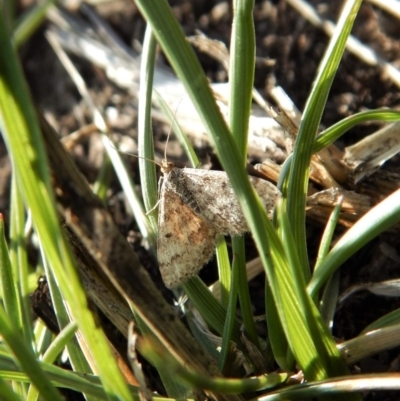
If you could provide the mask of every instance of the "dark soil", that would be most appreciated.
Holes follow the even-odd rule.
[[[282,86],[300,110],[304,107],[319,63],[328,44],[326,35],[312,26],[284,1],[256,1],[254,13],[258,62],[256,66],[255,85],[265,98],[269,100],[269,89],[274,85]],[[45,112],[62,136],[90,122],[90,115],[74,86],[52,52],[43,35],[45,27],[42,27],[22,49],[21,55],[28,80],[36,101]],[[398,108],[400,91],[379,68],[367,65],[354,56],[346,52],[333,84],[322,121],[323,126],[328,126],[347,116],[363,110],[382,107]],[[341,292],[356,284],[399,277],[400,273],[399,262],[400,236],[386,234],[379,237],[347,262],[341,269]],[[353,32],[363,43],[369,46],[383,58],[398,66],[400,62],[400,25],[398,20],[366,2],[361,8]],[[400,307],[400,299],[378,296],[362,291],[349,298],[336,313],[333,334],[341,340],[353,338],[378,317]],[[194,1],[172,1],[175,14],[181,22],[187,35],[194,35],[198,29],[212,39],[218,39],[229,45],[231,26],[231,11],[219,13],[227,5],[220,1],[208,0]],[[119,98],[119,106],[129,113],[129,123],[121,123],[119,133],[135,135],[135,107],[124,92],[107,81],[103,72],[80,59],[75,60],[98,104],[103,106]],[[127,0],[103,5],[97,11],[108,21],[127,44],[142,41],[145,25],[133,3]],[[144,265],[154,266],[154,261],[141,245],[141,240],[134,223],[127,215],[119,195],[120,189],[114,181],[110,201],[117,222],[138,252]],[[399,348],[382,353],[359,363],[356,368],[361,373],[373,372],[398,371]],[[89,181],[94,179],[101,163],[89,151],[90,143],[85,143],[73,151]],[[1,207],[7,215],[10,167],[2,152],[0,175]],[[198,55],[209,78],[214,81],[225,81],[227,77],[221,66],[213,59],[203,54]],[[377,129],[377,124],[367,124],[354,129],[340,140],[339,147],[348,146]],[[264,278],[256,278],[250,285],[256,313],[263,313]],[[325,18],[336,20],[341,2],[311,1]],[[321,227],[309,226],[310,255],[315,255],[321,233]],[[365,400],[398,400],[398,393],[365,393]],[[215,264],[211,263],[201,273],[206,282],[211,282],[216,276]],[[395,157],[383,167],[396,172],[399,168],[399,158]],[[165,141],[165,129],[155,125],[156,140]],[[131,161],[134,178],[136,176],[136,159]],[[153,266],[150,272],[158,275]],[[252,248],[248,254],[255,254]],[[249,238],[249,248],[253,244]]]

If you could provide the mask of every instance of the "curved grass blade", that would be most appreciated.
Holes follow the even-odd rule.
[[[17,184],[15,176],[13,174],[11,192],[11,209],[10,214],[11,218],[10,233],[10,258],[12,266],[15,268],[14,273],[20,305],[21,322],[22,326],[21,328],[27,343],[28,344],[33,344],[31,305],[29,298],[31,291],[29,284],[29,269],[25,237],[25,209],[22,196]]]
[[[151,30],[150,25],[146,29],[143,45],[142,62],[141,66],[138,108],[138,144],[139,166],[142,194],[146,212],[152,210],[158,201],[157,184],[155,165],[149,161],[154,159],[154,151],[153,138],[151,124],[151,108],[153,81],[155,60],[156,42]],[[157,233],[157,213],[150,212],[148,216],[153,229],[153,233]]]
[[[380,109],[376,110],[369,110],[354,114],[336,123],[318,135],[315,140],[312,152],[316,153],[335,142],[338,139],[345,133],[357,125],[367,122],[372,121],[394,122],[400,120],[400,112],[393,110]]]
[[[332,274],[338,268],[351,256],[363,246],[378,235],[400,221],[400,190],[397,190],[368,212],[357,221],[341,238],[327,256],[313,276],[308,286],[309,293],[314,298],[317,292]]]
[[[125,383],[112,357],[104,334],[96,324],[88,307],[84,291],[78,277],[70,251],[60,227],[53,196],[47,160],[37,119],[24,78],[21,67],[10,42],[10,38],[5,28],[4,16],[0,7],[0,56],[3,61],[0,65],[0,121],[2,133],[8,148],[16,178],[26,204],[31,210],[34,224],[46,254],[51,263],[61,289],[87,342],[90,344],[91,350],[110,398],[130,397]],[[45,386],[48,392],[47,396],[54,393]],[[54,392],[55,399],[59,399],[56,392]]]
[[[263,397],[257,397],[257,401],[276,401],[297,400],[311,399],[315,397],[325,397],[338,395],[337,400],[346,396],[346,393],[353,393],[357,391],[363,391],[396,390],[400,390],[400,374],[396,373],[386,373],[382,374],[357,375],[350,378],[346,377],[340,377],[316,383],[307,383],[280,390]]]
[[[203,72],[192,50],[188,45],[181,29],[175,20],[165,0],[138,0],[136,3],[149,23],[151,23],[155,34],[178,76],[183,82],[209,133],[218,155],[230,179],[258,248],[269,278],[274,277],[272,286],[275,300],[278,304],[281,298],[278,292],[284,290],[289,296],[290,301],[296,300],[289,295],[295,286],[294,279],[285,273],[287,269],[283,248],[277,235],[267,217],[266,213],[248,180],[247,174],[241,164],[240,153],[232,139],[212,96]],[[301,348],[298,353],[302,357],[299,363],[304,367],[314,363],[317,368],[310,370],[317,374],[325,370],[328,361],[321,359],[319,355],[308,353],[307,349],[314,349],[313,342],[307,333]],[[307,327],[306,317],[293,307],[296,303],[291,303],[288,311],[291,321],[294,316],[298,327]],[[301,352],[304,347],[307,352]],[[280,318],[284,319],[283,313]]]
[[[15,280],[7,246],[4,229],[4,222],[3,217],[0,213],[0,275],[1,295],[5,310],[10,319],[15,327],[21,330],[22,328],[22,318],[20,308],[21,307]]]
[[[29,377],[32,382],[38,390],[43,398],[46,400],[62,401],[61,395],[51,383],[45,372],[41,368],[36,358],[31,349],[27,346],[15,327],[13,327],[12,323],[2,307],[0,307],[0,332],[5,341],[15,356],[23,370]]]
[[[308,263],[305,227],[305,214],[306,198],[309,175],[310,163],[315,138],[330,89],[337,70],[356,16],[362,0],[352,0],[345,3],[334,34],[319,66],[318,73],[312,90],[306,104],[295,145],[288,186],[287,210],[295,241],[298,247],[300,268],[307,279],[310,275]]]

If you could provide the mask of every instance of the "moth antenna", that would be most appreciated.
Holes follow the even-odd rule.
[[[167,148],[170,136],[172,132],[173,125],[176,120],[177,111],[178,111],[180,105],[183,100],[183,98],[182,97],[179,101],[177,106],[174,112],[172,120],[167,137],[167,138],[164,151],[164,158],[162,163],[161,164],[155,161],[148,158],[144,157],[128,152],[122,151],[116,147],[110,136],[107,133],[107,137],[113,149],[122,154],[124,154],[148,161],[153,163],[160,167],[161,169],[165,168],[166,165],[168,165],[167,158]]]
[[[148,211],[146,212],[146,216],[147,216],[153,212],[159,205],[160,203],[160,198],[155,205]]]
[[[110,143],[111,147],[119,153],[145,160],[146,160],[155,164],[161,168],[162,168],[162,164],[159,163],[154,160],[142,156],[136,155],[138,154],[131,153],[127,151],[123,151],[117,148],[112,140],[108,134],[107,133],[107,137]]]
[[[167,159],[167,148],[169,140],[170,135],[172,130],[173,122],[175,121],[172,121],[172,123],[169,129],[169,132],[168,133],[166,142],[164,150],[164,160],[166,163]],[[175,118],[174,116],[173,118]]]
[[[178,111],[180,105],[183,100],[183,98],[182,97],[179,101],[177,106],[174,112],[172,120],[167,137],[167,138],[164,151],[164,160],[166,164],[167,162],[167,148],[170,136],[172,132],[173,125],[176,120],[177,111]]]

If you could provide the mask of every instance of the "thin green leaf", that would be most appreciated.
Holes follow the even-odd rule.
[[[223,331],[222,336],[221,352],[218,361],[218,367],[221,372],[224,372],[226,369],[226,365],[231,347],[232,336],[234,327],[238,293],[239,279],[239,267],[234,261],[232,269],[231,281],[229,295],[229,302],[227,308],[226,318]]]
[[[0,393],[3,401],[23,401],[23,398],[19,397],[11,387],[11,386],[2,379],[0,377]]]
[[[238,294],[245,332],[249,340],[258,348],[260,348],[259,341],[253,315],[247,278],[246,269],[246,263],[244,253],[244,238],[232,238],[232,243],[235,244],[234,251],[234,257],[233,264],[237,270],[236,278],[238,281]]]
[[[217,242],[216,253],[217,262],[218,266],[219,277],[220,289],[221,296],[220,297],[220,301],[223,307],[228,309],[228,306],[231,288],[231,268],[226,242],[224,237],[220,236]]]
[[[343,201],[343,195],[337,203],[333,211],[330,216],[329,220],[326,226],[323,234],[318,252],[317,258],[314,269],[314,273],[318,270],[322,262],[325,258],[329,252],[329,251],[334,233],[339,217]]]
[[[247,157],[248,129],[251,110],[255,63],[255,38],[253,14],[254,1],[244,0],[233,0],[233,18],[230,51],[230,66],[229,70],[230,84],[229,117],[229,123],[232,133],[232,135],[241,154],[243,165]]]
[[[396,324],[364,333],[350,340],[345,341],[338,346],[346,360],[348,364],[353,364],[364,358],[374,355],[382,351],[394,348],[400,346],[400,324]]]
[[[283,207],[278,205],[277,209],[278,215],[278,220],[282,227],[283,241],[288,262],[286,271],[280,271],[281,274],[286,274],[286,281],[290,276],[294,278],[294,286],[291,292],[288,292],[288,286],[279,285],[281,304],[277,308],[282,308],[285,319],[282,323],[291,348],[298,362],[304,371],[306,377],[312,377],[321,380],[330,376],[336,376],[349,373],[337,349],[334,341],[323,322],[315,305],[307,293],[304,278],[301,271],[297,268],[299,261],[296,247],[292,235],[288,217],[283,211]],[[276,285],[272,281],[271,286]]]
[[[363,333],[377,329],[386,327],[397,324],[400,324],[400,309],[397,309],[381,317],[366,327],[362,332]]]
[[[5,237],[3,216],[0,214],[0,278],[1,292],[5,310],[15,327],[21,330],[22,328],[22,317],[20,313],[20,304],[12,267],[10,260],[9,253]]]
[[[215,330],[222,336],[224,329],[224,324],[226,317],[226,310],[211,293],[204,283],[197,277],[193,277],[185,283],[184,282],[183,287],[190,300],[199,311],[201,315],[211,327]],[[240,335],[239,337],[240,325],[236,320],[232,336],[232,340],[239,344],[240,341]]]
[[[308,286],[308,291],[313,298],[322,286],[333,273],[338,268],[351,256],[378,235],[400,221],[400,190],[397,190],[368,212],[357,221],[341,238],[327,256],[313,276]]]
[[[262,205],[248,179],[246,172],[241,164],[241,156],[225,124],[212,96],[203,72],[192,50],[187,44],[182,30],[176,22],[165,0],[138,0],[136,3],[146,19],[152,26],[159,42],[177,74],[184,84],[204,123],[209,132],[214,146],[223,166],[228,174],[258,248],[269,278],[274,277],[274,283],[281,283],[289,294],[295,285],[293,279],[282,273],[286,268],[285,258],[283,248],[270,222]],[[317,359],[316,365],[320,367],[324,364],[315,353],[311,358],[307,354],[301,363],[306,364]],[[292,303],[289,312],[295,316],[299,322],[306,318],[295,308]],[[271,285],[277,304],[280,299],[279,291],[281,286]],[[193,284],[191,279],[184,287],[187,292],[194,289],[188,287]],[[310,348],[312,344],[309,334],[305,341],[310,341]],[[217,326],[221,322],[214,322]],[[223,316],[220,321],[224,320]]]
[[[155,344],[148,341],[144,344],[142,344],[142,351],[149,360],[154,361],[158,359],[165,362],[178,376],[195,387],[208,389],[208,390],[223,394],[238,394],[270,388],[274,387],[285,382],[288,377],[286,373],[277,374],[275,373],[267,374],[249,378],[241,379],[213,378],[209,376],[201,375],[197,372],[191,371],[185,366],[181,366],[173,359],[164,354],[161,349],[157,349]]]
[[[20,191],[16,183],[15,174],[12,178],[11,197],[11,207],[10,214],[11,218],[10,233],[10,256],[11,264],[14,269],[14,275],[19,299],[22,329],[27,344],[33,344],[31,305],[29,297],[31,290],[29,286],[29,270],[27,253],[25,235],[25,209]]]
[[[70,323],[70,321],[64,300],[60,291],[60,289],[54,277],[54,273],[49,267],[45,258],[43,262],[45,268],[47,281],[50,290],[53,307],[56,313],[57,320],[60,330],[64,330]],[[74,338],[66,345],[71,365],[75,371],[86,373],[93,373],[80,347],[76,338]]]
[[[13,327],[12,323],[2,307],[0,307],[0,332],[5,341],[14,354],[19,363],[37,389],[40,393],[43,399],[47,400],[62,401],[62,398],[60,394],[51,383],[47,376],[38,363],[35,356],[30,348],[26,345],[17,328]]]
[[[46,11],[58,0],[46,0],[36,5],[27,12],[17,21],[17,25],[14,34],[14,43],[17,48],[27,41],[37,29],[44,21],[46,17]]]
[[[241,155],[242,164],[245,165],[247,154],[248,131],[252,100],[252,95],[254,79],[255,57],[255,38],[253,14],[254,1],[242,0],[235,0],[233,3],[233,19],[230,50],[230,65],[229,72],[230,82],[229,117],[229,123],[232,133],[233,138]],[[244,243],[244,239],[241,237],[237,238],[232,238],[232,249],[235,256],[234,263],[238,272],[237,276],[238,282],[238,294],[240,302],[240,306],[246,333],[249,339],[259,348],[259,343],[252,312],[249,290],[247,282]]]
[[[73,338],[77,329],[76,323],[71,322],[60,332],[52,343],[50,347],[46,351],[46,352],[43,356],[42,361],[50,364],[54,362],[59,354],[62,352],[64,348]]]
[[[275,302],[274,298],[267,282],[266,283],[266,296],[265,300],[266,306],[266,315],[268,330],[268,336],[274,357],[276,362],[283,371],[292,371],[294,364],[294,358],[289,348],[288,341],[282,326]],[[287,354],[291,353],[291,357]]]
[[[394,110],[382,109],[370,110],[357,113],[346,118],[331,126],[318,135],[315,140],[312,152],[316,153],[320,151],[324,148],[332,144],[344,134],[352,128],[360,124],[371,121],[394,122],[400,120],[400,112]]]
[[[400,389],[400,375],[397,373],[387,373],[382,374],[357,375],[350,378],[346,377],[340,377],[333,379],[326,380],[316,383],[306,383],[277,391],[262,397],[257,397],[257,401],[275,401],[298,400],[311,399],[315,397],[331,396],[337,393],[342,400],[346,393],[353,393],[357,391],[361,392],[369,390],[375,391],[384,390],[396,390]]]
[[[38,362],[40,367],[55,386],[72,389],[76,391],[81,392],[88,396],[97,397],[102,400],[107,399],[104,387],[99,377],[70,371],[42,362]],[[16,364],[8,351],[2,346],[0,346],[0,377],[6,380],[11,380],[25,382],[30,382],[29,378],[25,373],[21,372],[21,368]],[[139,401],[138,388],[133,386],[129,386],[131,397],[126,399],[130,399]],[[154,400],[166,400],[166,398],[160,397],[153,397]]]
[[[336,308],[339,290],[339,275],[337,271],[329,280],[324,289],[323,295],[321,299],[320,306],[321,315],[328,328],[332,328],[332,324],[333,318]],[[314,269],[314,273],[316,272],[328,253],[331,246],[333,236],[339,217],[343,200],[343,197],[341,197],[334,209],[325,228],[319,249],[316,263]]]
[[[149,161],[154,160],[154,150],[151,120],[151,107],[153,83],[156,49],[156,42],[150,26],[147,25],[143,46],[142,60],[140,78],[139,100],[138,115],[138,145],[139,165],[142,194],[146,212],[148,212],[154,208],[158,201],[157,182],[155,165]],[[157,233],[157,213],[152,211],[148,216],[151,225],[153,229],[153,233]]]
[[[95,322],[92,314],[88,307],[86,297],[80,281],[68,246],[60,227],[51,186],[49,169],[35,110],[32,104],[25,80],[7,31],[3,13],[0,7],[0,58],[7,61],[0,63],[0,124],[2,133],[8,148],[17,182],[25,200],[26,205],[31,209],[33,221],[44,250],[55,274],[66,301],[69,305],[82,333],[90,348],[108,395],[110,399],[129,398],[129,392],[120,372],[113,358],[104,334]],[[54,392],[46,386],[42,387],[49,392],[41,396],[47,397]]]
[[[305,215],[306,197],[308,184],[310,163],[315,138],[325,106],[329,91],[336,73],[356,16],[362,0],[352,0],[346,2],[329,45],[322,60],[311,92],[306,104],[295,145],[288,187],[288,199],[287,210],[295,241],[298,247],[300,267],[307,282],[310,276],[307,253],[305,226]]]

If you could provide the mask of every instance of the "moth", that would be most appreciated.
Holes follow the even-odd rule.
[[[158,258],[160,270],[165,285],[169,288],[175,288],[194,275],[210,260],[214,253],[217,235],[241,236],[249,230],[238,200],[226,172],[188,168],[180,169],[165,161],[162,166],[163,180],[160,193],[158,225]],[[250,176],[249,179],[263,202],[268,212],[272,211],[281,192],[271,183],[262,179]]]

